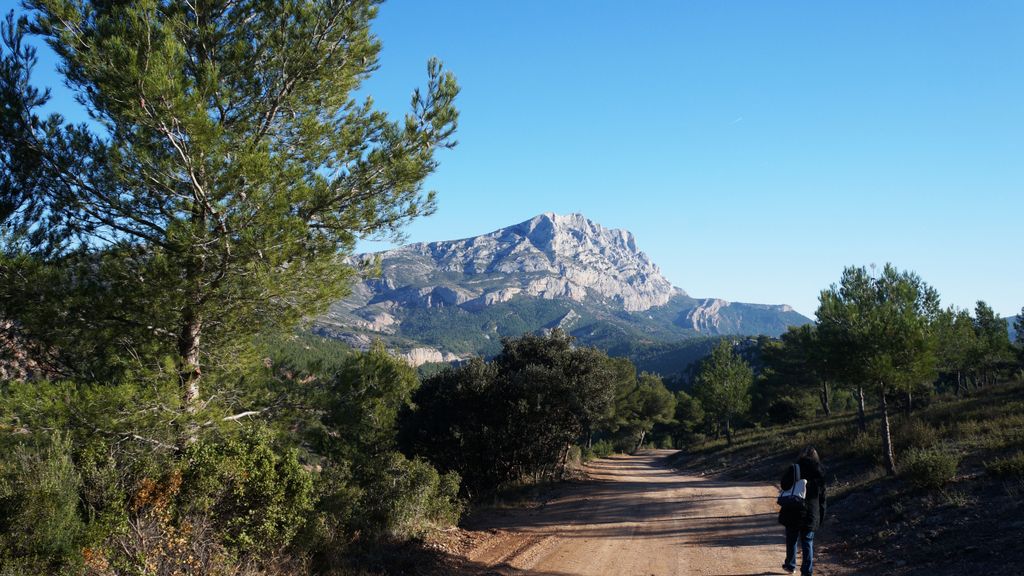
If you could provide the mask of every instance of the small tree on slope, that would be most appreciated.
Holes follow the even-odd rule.
[[[746,413],[750,406],[750,388],[753,381],[753,372],[749,365],[733,352],[729,342],[723,341],[713,351],[710,357],[702,364],[693,392],[700,400],[705,412],[716,420],[726,435],[728,443],[732,445],[732,422],[736,416]]]
[[[827,347],[832,366],[842,366],[842,377],[848,381],[862,383],[879,397],[882,415],[882,441],[884,461],[889,474],[896,474],[896,461],[889,422],[888,396],[896,392],[909,390],[922,381],[933,379],[936,371],[935,342],[932,326],[940,311],[938,293],[912,272],[901,272],[887,264],[878,278],[872,277],[864,267],[851,267],[844,270],[841,282],[822,292],[817,313],[822,343]]]

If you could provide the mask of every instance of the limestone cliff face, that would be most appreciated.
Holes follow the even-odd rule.
[[[722,318],[721,313],[722,309],[728,307],[731,303],[724,300],[718,299],[705,299],[696,306],[686,313],[685,317],[687,322],[697,331],[714,333],[720,327]]]
[[[399,354],[399,356],[415,367],[428,363],[440,363],[444,362],[449,363],[463,360],[466,358],[449,353],[426,347],[418,347]]]
[[[544,213],[524,222],[470,239],[413,244],[357,259],[379,261],[380,276],[355,285],[352,296],[331,306],[328,313],[315,321],[314,330],[362,348],[379,338],[413,364],[450,361],[472,355],[497,353],[501,338],[557,328],[570,332],[583,343],[611,348],[631,341],[643,345],[659,342],[671,342],[703,334],[781,334],[787,326],[810,321],[786,306],[734,303],[716,299],[697,300],[670,284],[628,231],[606,228],[579,214],[561,215]]]
[[[414,244],[381,253],[382,277],[370,284],[375,294],[373,302],[393,301],[406,305],[425,307],[462,305],[468,302],[472,308],[506,301],[519,294],[549,299],[563,298],[579,302],[595,300],[626,311],[641,311],[666,304],[677,291],[643,252],[638,250],[635,239],[629,231],[605,228],[579,214],[563,215],[545,213],[524,222],[483,235],[461,240]]]

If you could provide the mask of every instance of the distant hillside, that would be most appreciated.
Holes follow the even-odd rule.
[[[785,305],[750,304],[693,298],[667,281],[653,262],[638,248],[634,236],[628,231],[605,228],[578,214],[564,216],[545,213],[522,223],[479,236],[460,240],[410,245],[377,254],[360,256],[363,261],[379,258],[381,276],[357,285],[351,297],[333,305],[328,313],[316,321],[313,330],[362,348],[379,337],[415,364],[450,361],[474,355],[492,355],[500,349],[500,338],[559,327],[586,343],[618,355],[634,355],[645,349],[692,338],[725,335],[779,335],[789,326],[811,322]]]
[[[1012,316],[1007,318],[1010,341],[1015,343],[1017,335],[1017,332],[1015,328],[1015,324],[1018,320],[1020,316]]]

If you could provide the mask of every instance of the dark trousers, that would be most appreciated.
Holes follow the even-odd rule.
[[[786,537],[787,543],[784,567],[788,569],[796,569],[797,546],[799,542],[802,551],[801,575],[805,576],[811,576],[813,572],[813,547],[814,531],[801,530],[799,527],[794,527],[786,526]]]

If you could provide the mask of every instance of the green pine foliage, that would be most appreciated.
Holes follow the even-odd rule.
[[[0,382],[0,565],[17,573],[220,574],[303,573],[317,561],[325,573],[340,569],[351,546],[371,546],[380,538],[409,537],[457,518],[457,475],[440,475],[424,461],[406,459],[395,451],[396,417],[419,384],[414,371],[379,348],[363,353],[294,329],[344,295],[360,270],[347,259],[360,237],[400,237],[403,225],[435,208],[435,195],[422,184],[437,165],[436,152],[454,146],[457,84],[435,59],[427,63],[426,87],[413,93],[408,114],[396,121],[358,92],[377,65],[380,45],[370,28],[379,4],[373,0],[186,2],[159,0],[125,3],[30,0],[24,18],[3,21],[0,71],[0,329],[46,380]],[[49,94],[31,83],[37,58],[27,34],[46,40],[59,59],[61,74],[92,117],[89,124],[71,125],[58,114],[43,115]]]
[[[896,474],[896,461],[889,421],[888,400],[890,395],[900,393],[909,395],[924,382],[933,381],[937,375],[936,343],[934,326],[940,315],[939,297],[937,291],[912,272],[901,272],[887,263],[879,276],[873,276],[863,267],[845,269],[840,284],[822,292],[817,313],[819,321],[818,330],[825,349],[829,375],[835,380],[870,390],[878,397],[882,408],[882,451],[888,474]]]
[[[649,435],[656,426],[673,422],[676,408],[676,397],[664,385],[661,379],[656,375],[642,372],[629,387],[625,394],[618,394],[614,409],[616,431],[620,440],[619,446],[623,451],[639,449],[643,446]]]
[[[753,371],[745,361],[734,353],[730,343],[724,340],[713,351],[711,355],[701,366],[694,389],[694,395],[699,398],[706,414],[715,421],[731,443],[732,439],[732,423],[735,418],[744,414],[749,410],[751,400],[750,391],[753,380]]]
[[[302,331],[295,334],[265,338],[258,346],[265,363],[269,363],[279,369],[292,370],[305,373],[334,373],[346,360],[357,352],[345,343],[308,332]]]
[[[255,337],[289,332],[298,322],[345,295],[356,270],[344,262],[361,236],[399,236],[402,225],[434,209],[436,197],[421,184],[436,167],[435,151],[454,146],[457,84],[435,59],[427,64],[427,88],[414,91],[408,115],[397,121],[374,109],[372,101],[354,95],[376,66],[380,45],[369,29],[378,7],[374,0],[306,0],[284,3],[262,1],[195,3],[159,0],[132,4],[35,0],[26,3],[31,17],[6,22],[0,90],[6,112],[0,119],[0,206],[3,297],[0,312],[26,339],[50,351],[53,368],[70,377],[122,378],[129,369],[162,370],[167,359],[179,379],[182,417],[190,417],[219,397],[218,388],[229,371],[251,369]],[[26,30],[46,40],[59,57],[66,83],[90,112],[92,124],[71,125],[58,115],[39,115],[48,95],[30,84],[36,53],[23,42]],[[60,315],[34,304],[44,301]]]

